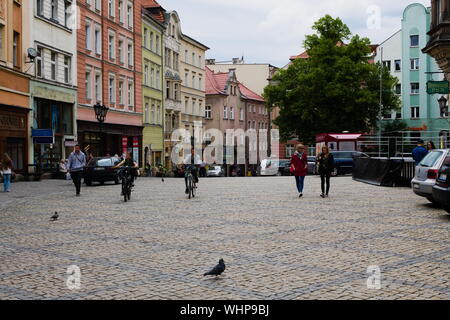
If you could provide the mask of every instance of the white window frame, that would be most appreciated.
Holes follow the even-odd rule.
[[[86,69],[85,74],[85,96],[86,100],[92,100],[92,70],[90,69]]]
[[[94,29],[94,45],[95,53],[99,55],[101,55],[102,51],[102,40],[101,25],[97,24],[95,24]]]
[[[410,70],[415,71],[415,70],[419,70],[420,68],[420,62],[419,58],[411,58],[410,61]]]
[[[134,63],[134,49],[133,42],[130,40],[128,40],[127,49],[127,59],[128,67],[131,68],[133,67]],[[130,49],[131,47],[131,51]]]
[[[420,119],[420,107],[418,106],[411,106],[411,119]]]
[[[54,51],[51,51],[50,54],[50,66],[51,64],[50,73],[50,79],[54,81],[56,81],[58,77],[58,71],[57,73],[58,67],[57,63],[58,57],[58,53]],[[53,55],[54,53],[55,60],[53,60]]]
[[[212,119],[212,107],[210,106],[206,106],[205,109],[205,118],[208,119]]]
[[[129,110],[134,110],[134,83],[133,81],[129,79],[127,83],[127,101]]]
[[[50,18],[54,20],[59,22],[58,15],[58,0],[50,0]]]
[[[234,120],[234,107],[230,107],[229,113],[230,117],[229,118],[230,120]]]
[[[118,10],[119,18],[119,22],[123,24],[124,22],[124,12],[123,8],[124,2],[123,0],[119,0],[118,3]]]
[[[108,79],[108,101],[110,105],[115,105],[116,101],[116,76],[113,74],[109,74]],[[111,84],[111,79],[112,81],[112,87]]]
[[[420,94],[420,83],[418,82],[412,82],[410,85],[411,91],[411,95],[416,95]],[[413,89],[413,84],[417,84],[417,86],[418,84],[417,89]]]
[[[124,58],[124,48],[123,48],[125,41],[126,40],[119,36],[118,45],[119,63],[123,64],[125,63]]]
[[[71,57],[69,56],[65,56],[63,57],[64,65],[64,81],[66,84],[70,84],[71,82]],[[66,77],[66,73],[67,75],[67,80]],[[66,60],[67,58],[67,62],[66,64]]]
[[[119,105],[124,106],[125,104],[125,103],[124,96],[125,98],[124,91],[124,81],[123,79],[119,79],[118,86],[119,104]]]
[[[127,18],[127,25],[129,29],[133,29],[133,14],[134,10],[133,3],[129,1],[128,1],[126,10]]]
[[[94,87],[95,99],[97,102],[101,102],[102,100],[102,75],[100,70],[96,70],[95,72],[94,79]],[[98,83],[97,81],[98,78]]]
[[[44,63],[44,48],[38,46],[37,49],[38,53],[40,50],[40,56],[39,54],[36,58],[36,69],[35,71],[36,77],[40,78],[44,78],[45,76],[44,70],[45,72]],[[40,69],[39,67],[40,64]]]
[[[85,33],[86,37],[85,39],[86,41],[85,46],[87,50],[91,51],[92,49],[92,40],[91,36],[92,32],[92,23],[90,20],[86,20],[85,25]]]
[[[114,18],[115,16],[115,0],[108,0],[108,14],[109,16]]]
[[[116,56],[116,52],[115,54],[116,48],[116,43],[115,45],[116,39],[116,35],[114,31],[110,30],[108,32],[108,58],[111,60],[115,60]],[[111,36],[112,38],[112,43],[111,40]]]
[[[228,119],[228,113],[227,106],[224,106],[223,109],[223,119]]]

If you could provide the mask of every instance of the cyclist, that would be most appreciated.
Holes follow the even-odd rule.
[[[137,175],[137,170],[138,166],[136,162],[134,162],[131,151],[130,153],[129,151],[126,155],[125,159],[112,168],[114,168],[114,169],[118,168],[123,167],[123,166],[132,168],[131,173],[131,179],[132,187],[134,187],[134,182],[135,178]]]
[[[195,147],[191,148],[191,153],[187,156],[186,157],[183,162],[185,170],[186,172],[189,167],[191,170],[191,172],[194,178],[194,182],[196,185],[199,181],[198,174],[198,169],[197,169],[202,163],[202,161],[199,155],[195,154]],[[185,175],[185,181],[186,189],[185,193],[188,194],[189,192],[187,175]]]

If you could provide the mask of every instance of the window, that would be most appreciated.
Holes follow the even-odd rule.
[[[174,93],[173,97],[174,95],[174,100],[178,101],[178,94],[179,86],[176,82],[174,85]]]
[[[115,35],[114,33],[110,33],[108,39],[109,39],[108,41],[109,55],[109,59],[113,60],[115,57]]]
[[[155,51],[158,55],[160,52],[160,38],[157,34],[155,42],[156,43],[156,47]]]
[[[51,0],[51,19],[58,21],[58,0]]]
[[[158,125],[162,123],[161,118],[161,106],[159,105],[159,101],[158,104],[156,113],[157,123]]]
[[[119,93],[119,103],[120,105],[124,105],[124,93],[123,95],[124,91],[123,92],[124,88],[124,83],[123,81],[119,81],[118,87]]]
[[[90,21],[86,21],[85,29],[86,39],[86,48],[87,50],[91,50],[91,25]]]
[[[44,68],[43,70],[44,65],[43,60],[43,50],[41,47],[37,47],[38,57],[37,55],[36,62],[36,76],[40,78],[42,78],[44,73]]]
[[[65,7],[64,12],[64,23],[65,27],[70,28],[71,26],[69,25],[71,16],[72,4],[71,2],[67,1],[64,2]]]
[[[195,54],[193,51],[192,56],[192,65],[195,65]]]
[[[100,73],[96,73],[95,78],[95,95],[96,101],[101,101],[101,75]]]
[[[145,106],[144,121],[145,123],[149,123],[150,122],[149,119],[149,103],[147,102],[145,102]]]
[[[122,64],[124,63],[123,46],[123,42],[124,44],[123,40],[119,39],[118,45],[119,59],[120,63]]]
[[[418,107],[411,107],[411,118],[414,119],[419,119],[420,117],[420,108]]]
[[[402,117],[402,113],[401,112],[397,112],[396,115],[396,119],[401,119]]]
[[[205,109],[205,118],[208,119],[212,119],[212,110],[211,106],[206,106]]]
[[[127,18],[128,28],[132,28],[133,24],[133,7],[132,3],[128,2],[127,9]]]
[[[143,33],[143,46],[146,48],[148,48],[148,40],[147,38],[148,34],[147,36],[148,31],[147,28],[144,28]]]
[[[234,120],[234,108],[232,107],[230,107],[230,119],[233,120]]]
[[[101,28],[98,24],[97,26],[96,24],[94,33],[95,49],[95,53],[97,54],[101,54]]]
[[[419,94],[420,87],[419,83],[411,83],[411,94]]]
[[[171,98],[170,91],[171,87],[170,85],[170,81],[167,81],[166,84],[166,98],[169,99]]]
[[[116,96],[115,89],[116,91],[115,84],[115,77],[112,75],[110,75],[109,80],[109,100],[110,104],[114,104],[116,99],[115,94]]]
[[[134,82],[130,81],[128,83],[128,105],[131,111],[133,109],[134,103],[134,94],[133,83]]]
[[[156,114],[155,105],[152,101],[151,112],[151,118],[150,120],[152,124],[155,124],[156,121],[155,112]]]
[[[37,10],[37,15],[42,17],[43,15],[43,8],[44,0],[37,0],[36,8]]]
[[[101,8],[101,0],[95,0],[95,8],[96,10],[100,10]]]
[[[185,50],[185,62],[188,63],[188,50]]]
[[[419,70],[419,59],[417,58],[413,58],[415,59],[410,59],[411,65],[411,70]]]
[[[123,24],[124,22],[123,1],[121,0],[119,0],[118,5],[119,22]]]
[[[392,114],[390,113],[385,114],[383,115],[383,119],[391,119],[392,118]]]
[[[240,121],[244,121],[244,115],[245,117],[244,112],[244,108],[241,108],[240,111]]]
[[[64,56],[64,82],[66,83],[70,83],[71,79],[70,80],[71,76],[70,73],[71,61],[70,57],[66,56]]]
[[[196,114],[196,102],[194,99],[192,102],[192,114]]]
[[[192,77],[192,86],[194,89],[196,84],[195,81],[195,74],[193,74]]]
[[[14,67],[19,67],[20,65],[20,34],[14,31],[13,34],[13,63]]]
[[[188,114],[189,114],[189,101],[187,98],[185,101],[185,105],[184,103],[185,107],[185,113]]]
[[[150,45],[149,49],[153,51],[154,45],[154,33],[152,32],[150,32]]]
[[[51,54],[51,78],[52,80],[56,80],[56,69],[57,71],[56,65],[57,53],[53,52]]]
[[[202,58],[202,57],[200,54],[198,57],[198,67],[202,68],[200,67],[202,67],[202,62],[201,64]]]
[[[201,90],[202,90],[202,79],[200,76],[198,83],[198,89]]]
[[[396,84],[395,88],[395,92],[397,95],[401,95],[401,84]]]
[[[133,66],[133,47],[132,43],[128,43],[127,58],[128,56],[128,66],[131,67]]]
[[[292,158],[292,157],[294,154],[295,150],[295,146],[291,144],[287,144],[289,145],[286,145],[286,158]]]
[[[85,76],[85,86],[86,98],[87,100],[91,100],[92,96],[91,95],[91,73],[90,71],[86,71]]]
[[[401,71],[401,60],[395,60],[395,71]]]
[[[145,65],[144,68],[144,84],[147,85],[148,85],[149,82],[148,77],[148,72],[149,68],[148,65]]]
[[[226,119],[228,118],[227,109],[226,105],[225,107],[224,105],[223,112],[223,118]]]
[[[155,87],[154,80],[154,68],[151,68],[150,75],[150,85],[153,89]]]
[[[114,2],[114,0],[108,0],[108,8],[109,16],[111,17],[115,17]]]
[[[391,62],[390,60],[388,61],[383,61],[383,66],[389,70],[390,72],[391,70]]]
[[[185,74],[185,86],[188,87],[188,76],[189,76],[187,72]]]
[[[160,79],[161,81],[160,76],[160,70],[157,70],[156,73],[156,89],[158,89],[159,91],[160,87]]]
[[[410,38],[410,46],[413,47],[418,47],[419,45],[419,35],[411,35]]]

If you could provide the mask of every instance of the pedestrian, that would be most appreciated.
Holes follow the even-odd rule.
[[[321,192],[322,190],[321,197],[323,198],[328,197],[330,188],[330,182],[331,174],[334,169],[334,157],[330,152],[328,146],[323,146],[322,151],[318,156],[316,162],[317,162],[318,170],[321,180]]]
[[[13,164],[11,158],[5,153],[2,160],[1,165],[0,171],[3,177],[4,191],[5,192],[10,192],[10,187],[12,174]]]
[[[420,138],[417,142],[417,147],[412,151],[412,155],[416,166],[419,164],[428,153],[427,149],[424,146],[424,141],[421,139]]]
[[[427,151],[429,152],[436,149],[435,144],[434,145],[433,141],[429,140],[431,141],[428,141],[427,146]]]
[[[295,177],[297,189],[299,193],[299,198],[303,197],[304,181],[308,171],[307,155],[305,151],[305,147],[302,143],[296,146],[296,151],[292,157],[291,162],[291,171]]]
[[[71,175],[74,184],[76,188],[76,196],[80,196],[81,186],[81,182],[82,178],[83,170],[86,165],[86,158],[85,154],[81,151],[80,146],[77,144],[75,147],[75,149],[70,155],[68,159],[68,166],[67,168]]]

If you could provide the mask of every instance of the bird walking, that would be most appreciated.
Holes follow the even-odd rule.
[[[54,215],[53,216],[52,214],[51,221],[55,221],[58,220],[59,216],[57,212],[55,211]]]
[[[220,259],[219,262],[219,264],[215,266],[215,267],[208,272],[203,275],[205,276],[216,276],[216,277],[222,274],[225,270],[225,264],[223,259]]]

